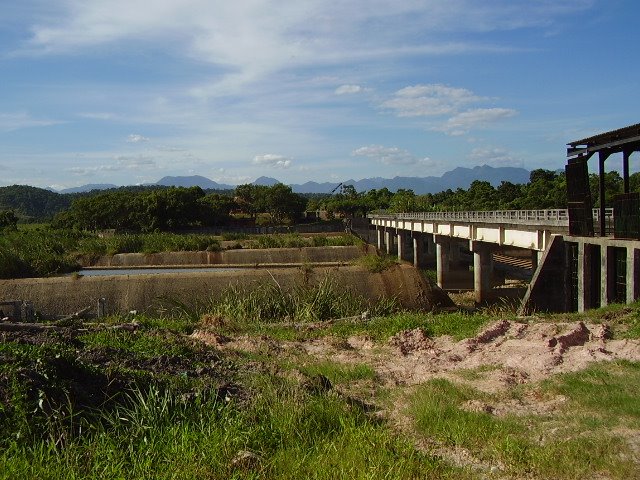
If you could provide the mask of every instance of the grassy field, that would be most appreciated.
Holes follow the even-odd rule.
[[[403,332],[419,330],[429,342],[447,338],[452,345],[463,345],[498,318],[533,327],[584,321],[590,328],[607,321],[614,341],[636,342],[639,336],[640,306],[613,306],[586,314],[541,316],[518,319],[512,312],[440,313],[379,311],[362,317],[355,298],[344,298],[335,286],[324,285],[313,291],[293,293],[282,308],[273,307],[278,291],[260,292],[241,306],[229,307],[251,294],[230,291],[226,301],[163,318],[138,316],[111,317],[101,324],[60,326],[43,331],[0,332],[0,478],[77,478],[220,479],[233,478],[316,479],[513,478],[638,478],[640,471],[637,439],[640,432],[640,363],[634,361],[592,362],[586,369],[559,374],[493,391],[475,387],[501,369],[502,365],[485,365],[414,383],[389,382],[389,370],[396,360],[388,340]],[[500,405],[525,405],[521,410],[500,409]],[[356,342],[368,344],[358,351]]]

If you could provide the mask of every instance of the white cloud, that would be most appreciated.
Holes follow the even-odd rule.
[[[473,149],[468,156],[469,159],[473,161],[475,165],[487,164],[493,166],[501,166],[522,167],[524,163],[522,159],[517,157],[512,153],[503,148],[491,147],[479,147]]]
[[[335,94],[338,95],[353,94],[360,93],[364,90],[361,86],[357,85],[352,85],[347,84],[339,86],[335,91]]]
[[[121,155],[113,157],[113,163],[88,166],[73,166],[66,169],[70,173],[81,176],[91,176],[106,172],[117,172],[139,170],[147,171],[159,168],[156,161],[153,157],[142,155],[133,156]]]
[[[392,99],[388,100],[381,105],[384,107],[393,110],[399,117],[433,116],[437,116],[449,114],[468,104],[482,101],[484,98],[478,96],[469,90],[462,88],[457,88],[439,84],[428,84],[426,85],[418,85],[406,87],[396,92]]]
[[[130,156],[124,155],[114,157],[118,166],[125,169],[132,169],[157,167],[157,164],[154,158],[149,156],[143,155]]]
[[[113,165],[101,165],[97,166],[81,167],[78,166],[69,168],[66,170],[75,175],[82,176],[92,176],[99,173],[106,172],[114,172],[122,169],[118,167]]]
[[[517,115],[516,111],[512,109],[502,108],[479,108],[462,112],[455,115],[448,119],[442,126],[434,128],[434,130],[442,131],[449,135],[456,136],[466,134],[469,130],[477,128],[485,128],[490,124]]]
[[[130,134],[127,138],[127,142],[130,143],[140,143],[149,142],[150,139],[139,134]]]
[[[460,54],[481,49],[505,50],[502,45],[479,45],[478,41],[450,41],[450,33],[504,30],[534,26],[552,28],[558,18],[590,8],[596,0],[537,0],[497,0],[482,2],[475,0],[459,0],[444,2],[440,0],[356,0],[345,2],[330,0],[250,0],[237,2],[202,0],[154,0],[152,9],[146,0],[66,0],[51,7],[50,2],[34,2],[39,8],[31,27],[32,35],[23,52],[36,53],[68,53],[106,45],[130,48],[135,44],[165,44],[168,52],[218,66],[212,89],[238,87],[272,73],[297,66],[351,64],[356,60],[416,55]],[[208,94],[207,84],[198,92]]]
[[[351,155],[372,158],[386,165],[403,165],[430,164],[431,162],[428,157],[422,158],[416,156],[406,150],[395,147],[387,147],[380,145],[370,145],[361,147],[353,151]]]
[[[285,169],[290,167],[293,161],[289,158],[281,155],[271,154],[265,154],[263,155],[258,155],[253,158],[252,164],[262,166],[266,166],[274,168],[280,168]]]
[[[46,119],[36,119],[26,112],[18,112],[16,113],[0,113],[0,131],[12,131],[27,128],[50,126],[60,124],[65,122]]]
[[[81,117],[94,120],[103,120],[107,121],[110,120],[114,120],[118,118],[118,116],[112,113],[106,112],[85,112],[77,115]]]

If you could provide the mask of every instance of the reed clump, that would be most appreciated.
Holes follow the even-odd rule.
[[[369,311],[373,315],[389,314],[399,309],[399,303],[393,299],[382,299],[372,304],[362,296],[341,285],[330,276],[326,276],[316,283],[301,282],[290,288],[284,288],[275,281],[261,283],[251,287],[231,286],[216,298],[212,298],[206,307],[207,313],[220,316],[239,322],[272,322],[287,319],[298,322],[313,322],[358,315],[365,311]]]

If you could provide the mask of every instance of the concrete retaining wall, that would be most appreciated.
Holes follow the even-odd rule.
[[[299,268],[265,269],[248,269],[240,273],[236,271],[209,273],[205,272],[147,275],[125,275],[101,277],[68,277],[9,280],[0,281],[0,299],[8,298],[32,302],[35,309],[45,315],[57,315],[70,314],[88,306],[97,307],[98,298],[106,298],[106,313],[120,313],[132,310],[143,311],[154,311],[170,302],[162,302],[160,298],[169,298],[189,305],[217,295],[231,285],[250,286],[260,282],[277,282],[284,290],[304,281],[318,282],[328,274],[343,286],[373,301],[381,297],[396,297],[405,308],[432,308],[436,303],[447,304],[448,297],[427,282],[415,268],[400,264],[381,273],[371,273],[361,267],[355,266],[307,269]]]
[[[135,266],[166,265],[179,265],[230,264],[239,265],[307,263],[332,262],[349,262],[365,254],[367,247],[351,246],[336,246],[331,247],[278,248],[268,249],[242,249],[213,252],[202,251],[198,252],[167,252],[152,254],[132,253],[101,257],[93,262],[85,262],[87,266],[97,266],[101,267],[120,266],[128,267]]]

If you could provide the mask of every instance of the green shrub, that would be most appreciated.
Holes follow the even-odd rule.
[[[363,297],[354,293],[327,276],[315,285],[300,283],[289,289],[284,289],[274,282],[266,282],[247,288],[232,286],[216,298],[212,298],[204,308],[207,313],[218,315],[243,323],[272,322],[287,318],[293,321],[319,321],[356,315],[368,310],[375,314],[389,313],[398,309],[397,301],[386,299],[382,299],[372,305]]]
[[[369,254],[361,257],[356,260],[356,264],[362,266],[372,273],[379,273],[398,264],[397,258],[393,256],[383,255]]]

